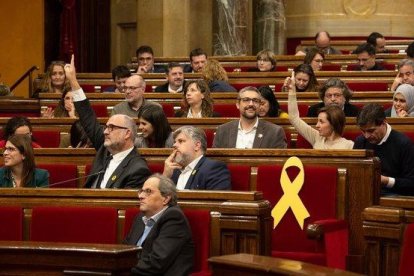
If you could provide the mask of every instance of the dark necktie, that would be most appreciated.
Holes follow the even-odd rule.
[[[103,179],[107,168],[109,164],[113,157],[111,156],[113,155],[109,155],[105,157],[103,169],[102,168],[101,172],[98,176],[98,178],[96,184],[96,188],[101,188],[101,183]]]

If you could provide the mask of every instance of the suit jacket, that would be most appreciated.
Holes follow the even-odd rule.
[[[75,107],[79,115],[79,120],[87,135],[97,152],[91,170],[90,174],[85,184],[85,187],[90,188],[92,187],[99,175],[99,173],[105,169],[105,161],[110,154],[104,145],[104,136],[103,129],[97,120],[95,113],[91,107],[88,99],[82,101],[74,102]],[[105,188],[140,188],[151,173],[145,160],[140,156],[135,148],[124,158],[124,159],[109,178]]]
[[[345,103],[344,108],[344,112],[346,117],[355,117],[359,114],[359,110],[358,107],[353,105],[349,103]],[[322,102],[311,106],[308,110],[307,117],[317,117],[318,115],[318,111],[319,109],[324,107],[325,106],[324,102]]]
[[[230,173],[225,163],[207,158],[208,157],[203,156],[199,161],[195,167],[191,175],[186,184],[185,189],[198,190],[231,190],[231,182]],[[181,174],[180,170],[174,170],[173,174],[171,178],[177,184],[179,176]]]
[[[169,92],[168,90],[169,84],[168,82],[162,85],[157,86],[154,91],[155,92]],[[183,89],[184,89],[186,82],[184,79],[183,84]],[[178,93],[183,93],[183,91],[182,91]]]
[[[132,274],[143,275],[189,275],[193,268],[194,256],[194,246],[190,226],[184,214],[178,206],[173,206],[167,208],[161,216],[153,226],[151,230],[142,245],[142,250],[138,258],[138,263],[132,270]],[[124,244],[136,245],[139,239],[144,232],[145,226],[142,220],[143,215],[141,212],[135,219],[132,227],[129,233],[124,240]]]
[[[286,148],[286,137],[283,128],[275,124],[259,119],[255,137],[253,144],[253,148]],[[213,142],[213,148],[236,148],[239,120],[234,120],[219,126],[218,126]]]
[[[211,92],[237,92],[237,89],[236,89],[227,82],[225,81],[219,80],[215,80],[217,81],[210,81],[208,84],[209,88]]]

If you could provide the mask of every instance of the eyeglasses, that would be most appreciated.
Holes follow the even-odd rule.
[[[246,97],[238,99],[242,102],[247,104],[248,103],[253,102],[253,104],[260,105],[261,101],[261,99],[257,98],[253,98]]]
[[[142,86],[125,86],[121,89],[123,89],[123,91],[133,90],[137,90],[138,88],[142,88]]]
[[[149,196],[154,193],[154,191],[148,188],[146,189],[138,189],[138,195],[141,195],[139,194],[143,193],[146,195],[144,196]]]
[[[8,152],[12,153],[17,151],[17,148],[13,147],[5,147],[4,150],[4,152],[8,151]]]
[[[107,128],[109,132],[111,132],[116,129],[128,129],[127,127],[119,126],[113,124],[109,124],[104,126],[104,132]]]

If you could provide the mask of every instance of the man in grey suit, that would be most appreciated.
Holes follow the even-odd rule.
[[[263,120],[260,120],[258,115],[261,98],[259,91],[254,87],[249,86],[242,89],[239,93],[236,105],[240,112],[240,119],[226,123],[218,127],[213,142],[213,147],[218,148],[286,148],[287,145],[284,130],[279,126]]]

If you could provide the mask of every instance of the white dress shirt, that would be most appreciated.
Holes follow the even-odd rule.
[[[203,156],[204,155],[202,155],[195,159],[181,171],[181,173],[179,176],[176,187],[178,191],[179,190],[184,190],[187,183],[193,171],[197,164]]]
[[[247,131],[243,130],[243,129],[239,120],[237,137],[236,144],[236,148],[243,149],[249,149],[253,148],[253,145],[259,120],[260,119],[256,118],[256,121],[252,129],[251,129]]]

